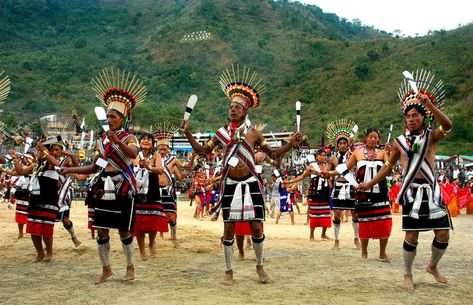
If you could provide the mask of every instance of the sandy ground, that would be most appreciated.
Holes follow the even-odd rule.
[[[192,218],[193,211],[188,202],[181,202],[178,209],[178,238],[181,246],[177,250],[173,248],[168,235],[158,242],[158,254],[145,261],[136,260],[136,280],[124,284],[120,280],[124,273],[126,264],[117,232],[113,233],[111,239],[111,264],[115,275],[103,284],[94,286],[93,282],[101,269],[95,241],[91,240],[86,225],[86,207],[79,201],[73,203],[71,216],[83,245],[75,248],[62,224],[56,224],[53,261],[33,264],[35,252],[29,236],[17,241],[17,226],[14,222],[14,209],[8,209],[6,204],[0,204],[0,304],[43,304],[47,303],[80,304],[312,304],[472,304],[473,292],[473,278],[472,267],[473,249],[471,239],[473,228],[473,216],[461,215],[454,219],[455,232],[451,236],[449,249],[440,264],[440,269],[449,280],[447,285],[437,284],[431,275],[423,271],[429,259],[433,232],[421,233],[416,259],[413,268],[416,287],[414,292],[403,291],[398,287],[403,275],[401,218],[399,214],[394,215],[393,230],[388,247],[388,252],[393,258],[392,264],[378,261],[378,241],[371,241],[369,248],[369,259],[366,264],[361,261],[360,252],[354,248],[351,222],[341,224],[341,249],[337,251],[331,250],[332,241],[308,241],[309,227],[304,224],[306,215],[296,215],[296,225],[291,225],[288,215],[277,226],[271,218],[265,223],[266,249],[265,268],[272,280],[267,284],[260,284],[257,280],[253,250],[248,252],[246,260],[242,262],[234,261],[235,283],[231,288],[223,286],[224,267],[223,252],[218,243],[223,230],[222,222],[199,221]],[[316,229],[316,236],[320,236],[320,229]],[[331,228],[328,233],[333,236]]]

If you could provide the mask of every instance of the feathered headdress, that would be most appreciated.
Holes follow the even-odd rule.
[[[9,93],[10,89],[10,80],[7,74],[5,77],[1,78],[4,72],[3,70],[0,74],[0,105],[3,104],[7,97]]]
[[[155,137],[157,142],[157,146],[162,144],[170,146],[170,141],[173,136],[178,132],[179,128],[171,123],[163,122],[164,123],[159,123],[155,125],[156,127],[154,134]]]
[[[252,108],[257,108],[260,104],[263,98],[263,94],[266,90],[260,79],[257,78],[258,74],[245,65],[241,71],[239,64],[235,67],[232,63],[231,69],[227,68],[220,76],[220,84],[223,91],[231,101],[235,101],[241,104],[245,109]]]
[[[348,142],[348,139],[354,136],[353,133],[354,128],[356,125],[356,123],[350,120],[346,119],[341,119],[336,121],[330,122],[327,126],[327,128],[326,135],[330,143],[336,146],[338,141],[343,138],[344,140],[345,138]]]
[[[147,94],[147,90],[143,83],[134,75],[129,72],[121,71],[118,69],[111,68],[102,70],[100,74],[91,80],[97,98],[107,106],[107,110],[112,109],[117,111],[125,117],[125,121],[126,127],[131,118],[131,110],[144,101]]]
[[[401,107],[404,115],[413,107],[415,107],[424,113],[430,124],[433,114],[424,105],[417,100],[416,93],[409,83],[409,81],[413,81],[417,87],[419,92],[426,94],[429,98],[431,103],[435,105],[437,108],[442,109],[445,102],[445,93],[442,80],[434,81],[435,76],[432,72],[424,70],[417,70],[413,75],[413,80],[404,79],[399,90],[399,95]]]

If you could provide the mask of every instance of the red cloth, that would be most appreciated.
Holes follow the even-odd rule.
[[[235,225],[235,235],[251,235],[250,222],[236,222]],[[264,225],[262,222],[262,230],[264,233]]]
[[[310,228],[320,227],[327,228],[331,227],[331,224],[332,222],[330,217],[325,217],[323,218],[310,218]]]
[[[16,213],[15,216],[15,221],[20,224],[27,224],[27,215],[18,213]]]
[[[458,190],[457,194],[458,200],[458,205],[460,209],[464,208],[465,207],[469,204],[472,199],[471,197],[472,195],[470,190],[471,189],[466,187],[462,190]]]
[[[389,191],[389,199],[391,203],[397,202],[396,201],[398,196],[401,188],[401,183],[399,182],[395,183],[397,184],[392,185],[390,190]]]
[[[384,219],[386,220],[381,220],[369,222],[359,222],[359,238],[368,239],[386,239],[390,237],[392,226],[392,219]]]
[[[150,215],[136,214],[135,219],[133,231],[134,236],[141,234],[153,232],[168,232],[168,221],[166,215],[161,216],[157,215]],[[145,204],[140,204],[136,203],[136,209],[139,209],[141,206],[144,210],[149,205]],[[161,210],[163,209],[161,205]]]

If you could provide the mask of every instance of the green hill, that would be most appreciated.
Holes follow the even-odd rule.
[[[473,24],[451,31],[440,31],[424,37],[399,39],[380,31],[341,19],[333,14],[324,14],[318,7],[280,1],[220,0],[173,1],[169,0],[114,1],[80,0],[2,0],[0,15],[0,67],[12,78],[12,91],[4,107],[3,120],[10,124],[34,121],[39,115],[55,112],[69,112],[74,109],[86,115],[86,124],[95,125],[96,121],[89,109],[100,102],[92,94],[90,80],[104,67],[116,67],[136,72],[149,89],[148,101],[135,111],[134,123],[147,126],[165,118],[179,124],[189,94],[198,94],[199,100],[191,119],[192,128],[213,131],[221,126],[226,116],[228,103],[218,85],[219,73],[231,63],[245,64],[254,68],[264,80],[268,91],[263,106],[250,115],[254,123],[268,123],[268,130],[292,129],[294,122],[294,102],[301,99],[303,105],[302,129],[309,135],[311,144],[319,143],[328,121],[339,118],[349,118],[358,122],[361,130],[371,126],[381,128],[384,140],[388,125],[395,124],[395,134],[402,132],[403,124],[397,96],[403,70],[429,69],[445,80],[448,101],[446,112],[454,121],[454,129],[439,149],[440,154],[471,153],[473,149],[473,83],[471,79],[473,68]],[[198,31],[210,33],[209,39],[186,41],[185,36]]]

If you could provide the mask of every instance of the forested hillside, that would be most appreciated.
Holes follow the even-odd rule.
[[[471,153],[473,149],[473,24],[451,31],[439,31],[425,37],[400,39],[386,33],[324,13],[318,7],[283,1],[259,0],[193,0],[143,0],[135,1],[113,0],[0,0],[0,71],[5,70],[12,80],[12,90],[3,108],[2,120],[10,126],[33,122],[41,115],[56,112],[70,112],[74,109],[86,116],[86,123],[91,127],[97,123],[90,109],[99,103],[91,90],[90,81],[103,67],[116,67],[134,72],[145,82],[149,92],[146,103],[138,107],[134,119],[135,124],[146,126],[164,119],[179,123],[189,94],[197,94],[199,99],[191,120],[192,128],[213,131],[223,123],[227,112],[228,102],[219,88],[218,79],[223,69],[232,63],[246,64],[255,69],[263,79],[268,89],[262,108],[250,113],[254,123],[268,123],[268,130],[293,129],[295,100],[303,103],[302,129],[309,135],[311,145],[319,143],[328,122],[333,119],[348,118],[357,121],[361,130],[371,126],[381,128],[385,140],[389,124],[395,124],[395,133],[402,132],[403,126],[397,95],[403,70],[429,69],[444,79],[448,98],[446,112],[454,122],[454,129],[439,149],[440,153]]]

